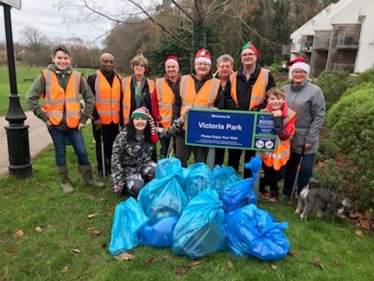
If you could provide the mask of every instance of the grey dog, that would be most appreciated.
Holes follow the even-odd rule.
[[[327,213],[331,219],[334,215],[344,217],[348,216],[354,210],[352,202],[347,198],[340,196],[336,191],[324,188],[322,188],[318,181],[313,178],[310,178],[309,182],[302,190],[299,196],[298,201],[298,205],[295,211],[296,215],[302,212],[299,218],[303,221],[306,221],[309,214],[313,209],[317,209],[317,217],[321,218],[323,216],[323,212],[327,212]]]

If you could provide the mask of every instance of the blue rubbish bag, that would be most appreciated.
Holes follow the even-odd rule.
[[[204,190],[209,189],[216,190],[216,181],[214,177],[213,173],[205,163],[199,162],[188,167],[188,171],[189,170],[184,190],[188,200],[190,200],[198,194]]]
[[[222,209],[222,204],[219,200],[218,195],[213,189],[206,189],[192,199],[185,208],[174,230],[173,237],[173,242],[172,249],[175,254],[185,255],[193,259],[196,258],[200,258],[217,251],[225,250],[225,230],[223,226],[224,213]]]
[[[228,212],[245,205],[250,204],[257,204],[257,195],[253,188],[253,185],[258,175],[262,162],[261,157],[252,157],[250,161],[244,165],[248,169],[252,170],[252,177],[241,181],[226,185],[219,194],[219,196],[223,203],[224,212]]]
[[[241,181],[226,185],[223,190],[219,193],[219,197],[223,204],[223,208],[225,212],[228,212],[249,204],[257,204],[258,199],[256,193],[253,188],[253,185],[255,178],[249,178]]]
[[[179,183],[182,187],[185,185],[186,176],[184,173],[184,169],[186,169],[181,166],[181,163],[179,159],[174,157],[168,157],[170,158],[165,158],[158,161],[157,164],[156,168],[155,177],[157,179],[162,179],[171,175],[175,175]]]
[[[172,237],[175,226],[179,219],[179,217],[175,216],[169,216],[171,217],[160,218],[154,225],[146,224],[139,229],[141,244],[144,245],[156,247],[172,247]]]
[[[246,163],[245,162],[244,168],[246,169],[250,169],[252,173],[252,175],[257,176],[258,173],[261,168],[262,163],[262,159],[261,156],[256,156],[258,157],[252,157],[250,161]]]
[[[235,168],[217,165],[216,165],[213,170],[213,174],[216,180],[216,191],[219,193],[223,190],[225,186],[232,183],[237,182],[242,180],[241,178],[234,169]]]
[[[227,235],[227,247],[234,255],[244,257],[255,257],[265,261],[281,259],[286,256],[290,248],[290,242],[287,236],[284,234],[283,229],[289,228],[286,222],[281,223],[276,221],[274,217],[267,211],[257,208],[255,205],[251,204],[242,207],[226,214],[224,224]]]
[[[161,179],[154,179],[141,189],[137,199],[143,210],[145,214],[150,220],[151,225],[160,219],[166,217],[171,216],[175,216],[180,217],[184,208],[187,205],[188,201],[185,194],[180,185],[175,175],[171,175]]]
[[[119,203],[116,207],[113,222],[109,250],[112,255],[117,255],[124,251],[130,250],[136,247],[139,243],[138,230],[145,224],[150,220],[145,216],[145,215],[137,201],[131,197],[124,202]]]

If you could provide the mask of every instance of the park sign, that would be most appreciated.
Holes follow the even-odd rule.
[[[0,0],[0,3],[3,3],[15,8],[20,10],[21,8],[22,1],[20,0]]]
[[[256,111],[242,111],[207,109],[191,109],[187,115],[186,134],[186,144],[190,145],[211,147],[220,148],[232,148],[262,151],[273,151],[276,144],[276,133],[272,114],[264,111],[254,112]]]

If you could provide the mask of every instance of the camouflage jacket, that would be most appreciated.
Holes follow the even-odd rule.
[[[112,179],[114,184],[124,185],[124,179],[129,176],[135,174],[140,174],[144,176],[142,172],[147,168],[152,160],[152,155],[155,148],[155,144],[149,143],[145,143],[144,140],[128,142],[127,139],[127,128],[125,127],[117,136],[113,144],[112,152],[111,167]]]

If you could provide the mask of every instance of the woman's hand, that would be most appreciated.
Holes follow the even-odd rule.
[[[113,191],[118,194],[121,194],[123,190],[123,186],[116,184],[115,184],[113,188]]]
[[[304,149],[305,151],[309,150],[312,146],[311,144],[307,143],[304,144]]]
[[[78,128],[79,131],[83,129],[85,126],[85,124],[81,123],[79,123]]]

